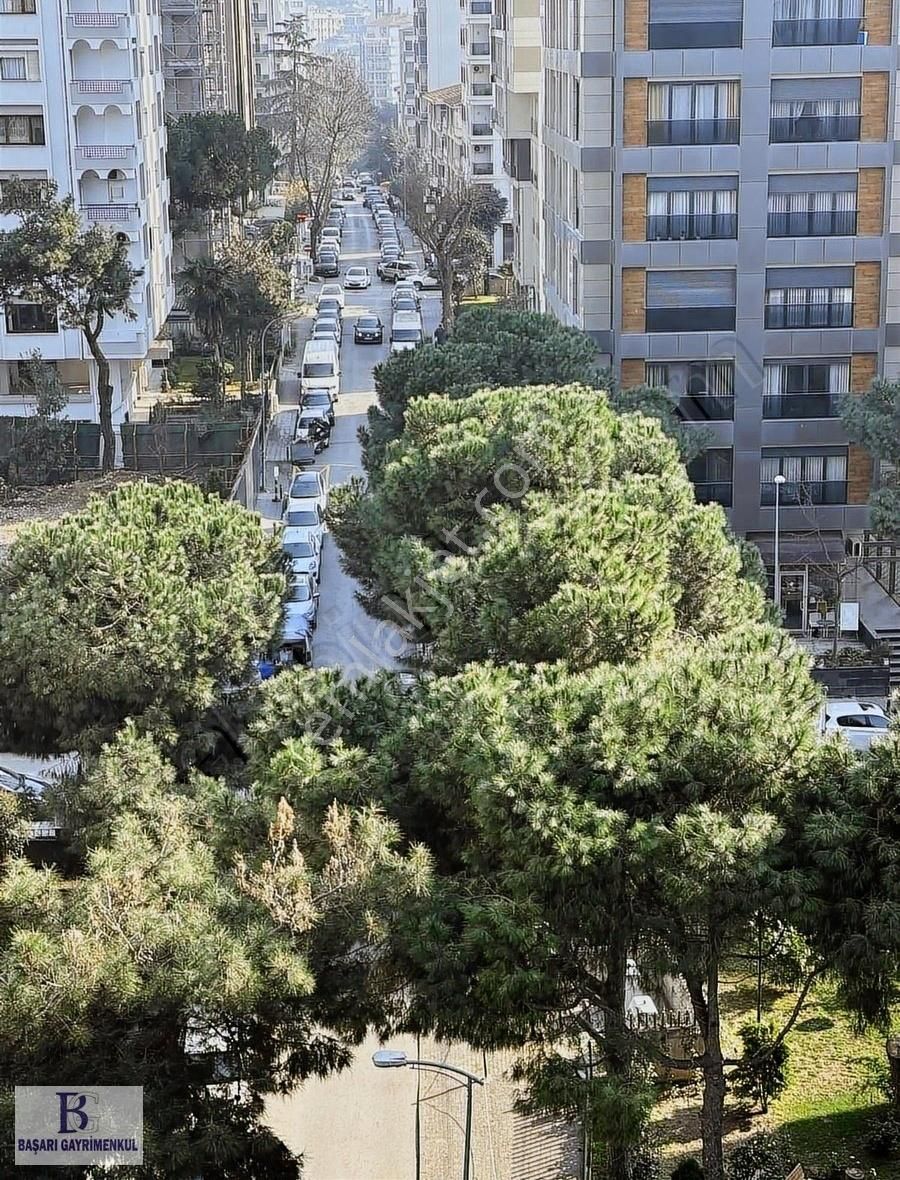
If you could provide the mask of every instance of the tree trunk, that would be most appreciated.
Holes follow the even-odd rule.
[[[112,402],[113,390],[110,379],[110,365],[99,344],[99,334],[102,327],[102,323],[93,334],[85,328],[84,335],[90,352],[97,366],[98,397],[100,426],[102,442],[102,470],[105,474],[113,469],[115,461],[115,437],[112,422]]]
[[[633,1052],[625,1023],[625,996],[628,956],[628,941],[627,928],[624,923],[614,929],[607,947],[606,975],[603,991],[604,1021],[604,1062],[608,1075],[615,1080],[627,1082],[632,1070]],[[606,1157],[606,1173],[610,1180],[632,1180],[634,1164],[632,1143],[608,1142],[604,1145]]]
[[[723,1141],[724,1129],[724,1104],[726,1088],[724,1069],[724,1057],[721,1045],[721,1022],[719,1006],[719,966],[717,953],[712,950],[707,971],[706,1000],[706,1020],[704,1029],[705,1049],[703,1056],[703,1082],[704,1088],[701,1115],[702,1147],[702,1160],[706,1180],[725,1180]]]
[[[452,262],[437,254],[438,269],[441,283],[442,307],[442,320],[445,330],[450,332],[455,318],[455,306],[453,296],[453,271]]]

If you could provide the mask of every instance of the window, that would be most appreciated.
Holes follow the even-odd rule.
[[[767,271],[765,326],[772,329],[847,327],[852,326],[853,301],[853,270],[848,267],[813,267],[809,268],[781,268]]]
[[[846,504],[847,486],[847,449],[837,447],[789,452],[771,449],[763,449],[760,471],[761,506],[773,506],[775,502],[775,475],[782,475],[786,479],[779,489],[779,503],[787,505],[822,504]]]
[[[730,270],[698,270],[694,271],[656,271],[647,273],[646,312],[646,332],[669,332],[733,330],[735,325],[735,272]]]
[[[36,0],[0,0],[0,14],[32,14],[36,13]]]
[[[774,0],[773,46],[788,46],[854,44],[858,42],[863,12],[863,0]]]
[[[726,507],[730,507],[732,503],[732,450],[728,448],[709,448],[702,455],[688,464],[687,473],[694,486],[697,503],[716,502]]]
[[[768,237],[855,236],[857,223],[857,175],[836,173],[822,176],[778,175],[769,177],[768,214]]]
[[[770,142],[777,143],[834,141],[854,141],[860,138],[860,101],[861,83],[859,78],[810,78],[806,79],[776,79],[772,81],[770,111]]]
[[[650,0],[649,17],[649,49],[709,47],[738,47],[742,41],[742,0]]]
[[[674,396],[678,397],[678,412],[682,419],[690,421],[728,420],[733,418],[734,400],[734,360],[716,361],[672,362],[647,362],[645,369],[645,383],[653,387],[664,387]]]
[[[666,144],[714,144],[737,143],[739,138],[739,119],[740,87],[737,81],[703,83],[650,83],[648,96],[649,100],[648,142],[651,146]]]
[[[6,56],[0,57],[0,80],[8,81],[21,80],[26,80],[27,76],[25,55],[19,56]]]
[[[8,333],[32,333],[57,332],[58,328],[56,313],[52,308],[46,308],[39,304],[20,302],[13,302],[6,305],[6,329]]]
[[[849,392],[850,372],[849,358],[835,360],[813,361],[765,361],[764,366],[763,397],[763,417],[768,418],[829,418],[838,416],[840,401]]]
[[[651,178],[647,181],[647,237],[648,241],[665,240],[733,238],[737,236],[737,177],[687,177]]]
[[[41,145],[45,144],[43,116],[38,114],[8,114],[0,116],[0,145]]]

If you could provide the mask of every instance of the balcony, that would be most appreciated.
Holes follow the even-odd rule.
[[[774,47],[825,46],[832,45],[853,45],[860,42],[862,12],[856,16],[837,19],[808,19],[774,20],[773,25],[772,43]]]
[[[793,117],[770,117],[770,143],[849,142],[860,140],[860,115],[800,115]]]
[[[737,237],[737,214],[688,214],[684,215],[647,216],[647,241],[709,240],[714,239],[733,239]]]
[[[493,93],[493,85],[489,82],[472,82],[469,88],[472,97],[492,97]]]
[[[467,52],[469,56],[479,58],[489,58],[491,54],[491,49],[490,42],[471,41],[467,47]]]
[[[109,163],[122,168],[135,168],[135,147],[131,145],[76,145],[75,152],[76,166],[85,168],[96,167],[97,163],[105,164]]]
[[[469,7],[469,13],[474,16],[492,16],[493,0],[470,0]]]
[[[725,507],[732,507],[733,482],[717,481],[719,482],[700,482],[694,484],[695,496],[697,502],[701,504],[717,503]]]
[[[680,418],[687,422],[699,422],[732,420],[734,416],[734,395],[695,394],[682,396],[679,400],[677,407]]]
[[[845,301],[838,302],[808,302],[777,304],[767,304],[765,310],[765,328],[770,329],[843,328],[853,327],[853,304]]]
[[[132,204],[105,204],[83,203],[79,206],[82,213],[88,220],[96,222],[111,222],[129,225],[137,222],[139,215],[139,206]]]
[[[767,232],[768,237],[856,236],[857,230],[857,210],[852,210],[816,212],[809,211],[768,213]]]
[[[477,162],[472,165],[472,172],[474,176],[489,176],[494,174],[494,165],[490,162],[485,163]]]
[[[493,126],[489,123],[476,123],[471,125],[471,133],[473,137],[486,137],[493,134]]]
[[[812,419],[833,418],[839,416],[840,406],[844,394],[821,392],[810,393],[763,395],[763,417],[767,419]]]
[[[647,307],[645,314],[645,332],[733,331],[735,327],[736,310],[734,306],[718,306],[703,307]]]
[[[847,503],[847,480],[811,480],[809,481],[789,481],[780,485],[779,502],[781,506],[790,505],[842,505]],[[760,484],[760,505],[764,507],[775,507],[775,485],[772,481]]]
[[[647,126],[647,138],[649,146],[676,145],[696,145],[735,144],[739,143],[740,121],[737,117],[724,119],[664,120],[649,120]]]
[[[70,92],[71,100],[74,105],[102,105],[110,98],[129,103],[133,102],[133,84],[131,80],[94,79],[92,80],[75,80],[70,85]]]
[[[93,35],[122,39],[129,37],[130,19],[126,12],[70,12],[67,17],[67,35],[71,40]]]

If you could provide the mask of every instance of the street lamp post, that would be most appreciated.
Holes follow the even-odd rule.
[[[782,474],[776,474],[773,480],[775,491],[774,542],[774,604],[780,608],[781,600],[780,567],[780,555],[779,550],[780,538],[779,531],[780,491],[787,478]]]
[[[464,1158],[462,1180],[470,1180],[471,1146],[473,1101],[473,1085],[484,1085],[484,1080],[461,1068],[443,1063],[408,1058],[406,1053],[399,1050],[385,1049],[374,1052],[372,1060],[376,1068],[411,1068],[417,1070],[424,1070],[459,1077],[465,1080],[467,1088],[467,1103],[466,1108]]]

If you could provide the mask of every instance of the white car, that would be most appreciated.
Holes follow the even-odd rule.
[[[852,699],[830,699],[825,702],[822,724],[822,732],[827,736],[834,733],[840,733],[853,750],[862,752],[870,749],[876,742],[885,738],[889,730],[889,720],[881,706]]]
[[[396,307],[399,300],[405,296],[413,300],[414,304],[418,307],[420,301],[417,289],[409,279],[405,278],[397,281],[391,298],[392,306]]]
[[[369,269],[365,266],[352,266],[346,271],[344,282],[344,289],[365,289],[369,287],[372,281]]]
[[[309,529],[318,533],[321,540],[326,530],[325,522],[322,510],[316,502],[308,501],[301,507],[295,507],[287,510],[284,514],[282,522],[285,528],[300,528]]]
[[[301,621],[306,620],[312,628],[316,627],[319,594],[315,583],[307,575],[300,575],[289,584],[287,597],[284,605],[285,617],[285,631],[289,633],[302,630]]]
[[[405,281],[410,283],[414,286],[416,290],[436,290],[440,289],[440,279],[429,273],[424,273],[416,271],[405,276]]]
[[[289,569],[292,575],[307,575],[317,584],[320,573],[321,545],[320,533],[316,530],[306,528],[292,527],[284,529],[282,536],[282,549],[289,563]]]
[[[342,309],[345,304],[345,294],[344,287],[339,283],[325,283],[319,292],[317,306],[321,305],[323,300],[336,299]]]
[[[290,511],[296,508],[308,507],[310,500],[318,505],[324,513],[327,506],[328,488],[325,475],[322,471],[303,471],[294,476],[289,489],[286,504],[286,511]]]

